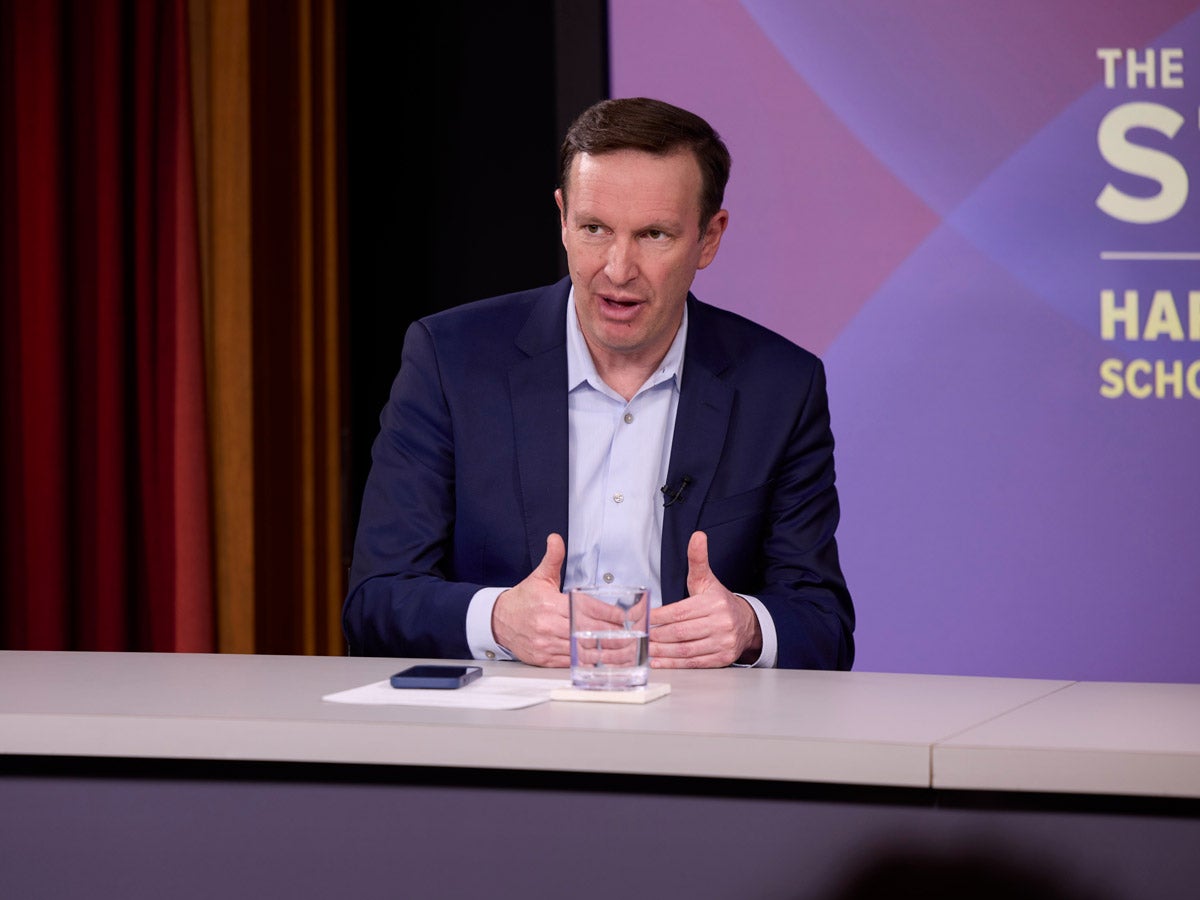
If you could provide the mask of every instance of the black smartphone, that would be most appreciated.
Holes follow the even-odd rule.
[[[426,664],[412,666],[391,676],[390,681],[393,688],[419,688],[452,689],[461,687],[481,677],[482,673],[481,666],[430,665]]]

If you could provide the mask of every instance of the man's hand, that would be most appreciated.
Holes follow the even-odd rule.
[[[651,610],[650,657],[654,668],[723,667],[739,661],[745,656],[747,662],[756,659],[762,647],[762,635],[756,614],[747,602],[724,587],[709,568],[707,535],[699,531],[692,534],[688,547],[688,598]]]
[[[509,650],[520,661],[536,666],[565,667],[570,665],[568,605],[565,595],[560,591],[561,569],[565,556],[565,547],[561,535],[552,532],[547,539],[545,555],[533,572],[516,586],[500,594],[492,609],[492,630],[497,643]]]

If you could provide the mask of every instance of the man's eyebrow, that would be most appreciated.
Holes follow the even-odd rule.
[[[638,226],[634,229],[635,233],[642,233],[650,231],[659,231],[671,234],[680,234],[686,229],[682,220],[672,219],[655,219]],[[568,208],[567,215],[569,220],[579,224],[607,224],[606,220],[599,214],[594,211],[574,206]]]
[[[567,212],[568,217],[582,221],[601,221],[601,217],[592,210],[577,205],[568,207]]]
[[[638,231],[660,231],[673,234],[680,233],[683,229],[682,222],[675,220],[656,220],[641,227]]]

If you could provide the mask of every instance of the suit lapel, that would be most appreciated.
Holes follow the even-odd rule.
[[[565,280],[547,291],[547,296],[538,302],[515,343],[526,356],[509,370],[517,466],[525,514],[524,526],[532,565],[536,566],[544,554],[547,534],[557,532],[567,541],[568,505],[568,420],[566,391],[567,371],[565,339],[566,301],[570,282]]]
[[[704,305],[689,296],[689,323],[687,343],[667,484],[678,486],[686,475],[689,482],[681,499],[664,511],[660,569],[664,602],[670,602],[687,597],[687,546],[691,535],[696,529],[701,508],[707,496],[726,441],[734,398],[733,389],[719,377],[728,364],[728,358],[705,321]]]

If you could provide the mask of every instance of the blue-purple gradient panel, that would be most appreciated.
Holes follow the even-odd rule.
[[[693,286],[702,299],[745,313],[822,355],[828,367],[843,508],[839,542],[859,615],[857,668],[864,670],[1144,681],[1200,682],[1200,3],[1163,0],[1133,4],[892,0],[858,3],[770,0],[611,0],[612,95],[655,95],[706,115],[728,142],[735,162],[726,202],[732,221],[719,256]],[[1099,152],[1097,133],[1107,113],[1135,102],[1165,109],[1182,122],[1173,136],[1145,126],[1127,131],[1126,142],[1154,150],[1154,178],[1114,166]],[[1171,161],[1186,173],[1192,195],[1166,220],[1136,225],[1107,215],[1095,203],[1105,184],[1142,199],[1167,190]],[[1134,339],[1118,313],[1111,338],[1102,333],[1103,292],[1114,292],[1108,308],[1129,309],[1126,291],[1139,294]],[[1100,48],[1136,50],[1135,85],[1129,88],[1124,56],[1113,64],[1109,86]],[[1169,260],[1127,258],[1130,253],[1195,253]]]

